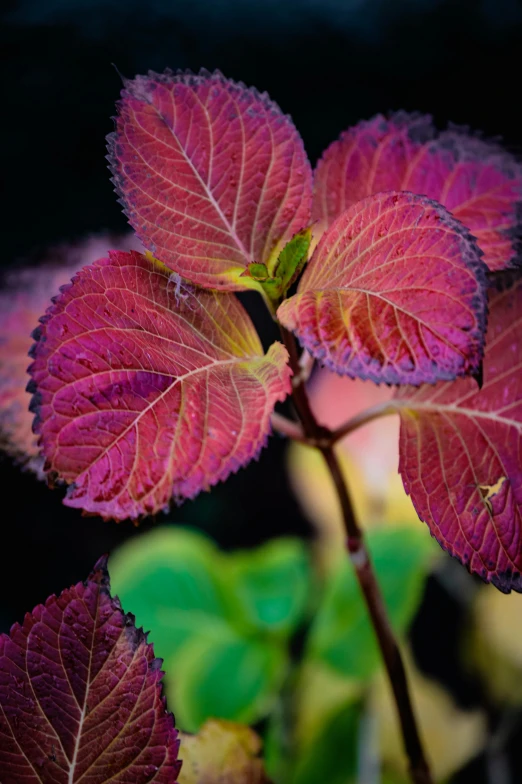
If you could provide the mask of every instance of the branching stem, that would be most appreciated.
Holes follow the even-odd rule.
[[[307,438],[300,423],[296,421],[288,419],[275,411],[271,417],[271,424],[273,429],[281,434],[301,443],[305,444],[309,443]]]
[[[340,440],[360,427],[378,418],[397,413],[398,407],[392,400],[379,403],[360,412],[345,422],[332,433],[331,443],[333,444]]]
[[[306,443],[313,444],[319,448],[326,462],[336,489],[342,512],[347,538],[347,549],[357,577],[381,652],[391,686],[400,723],[405,750],[409,761],[410,780],[415,784],[433,784],[419,732],[410,696],[407,678],[401,654],[393,631],[365,542],[363,532],[357,522],[349,492],[334,449],[335,442],[361,425],[377,417],[394,411],[393,404],[388,403],[379,405],[350,420],[337,430],[333,432],[319,425],[310,407],[305,385],[301,383],[293,388],[293,401],[301,422]],[[290,357],[290,363],[295,375],[299,375],[299,354],[294,336],[281,325],[281,335]]]

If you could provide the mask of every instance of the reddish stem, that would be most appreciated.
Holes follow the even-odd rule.
[[[316,445],[320,450],[328,467],[338,495],[347,536],[347,549],[366,604],[392,689],[401,728],[404,746],[409,762],[409,774],[413,784],[433,784],[419,732],[410,696],[406,672],[365,542],[363,533],[357,522],[349,493],[333,445],[341,436],[349,432],[363,422],[352,422],[333,432],[319,425],[311,409],[304,383],[298,384],[293,391],[293,400],[308,442]],[[282,337],[290,357],[290,364],[295,374],[299,374],[299,357],[295,337],[281,326]],[[383,408],[366,418],[366,422],[389,411]]]
[[[399,406],[392,400],[379,403],[362,411],[355,415],[333,431],[332,436],[332,445],[357,429],[380,417],[396,414]]]
[[[305,435],[300,422],[288,419],[275,411],[271,416],[271,423],[273,430],[294,440],[304,444],[308,444],[308,440]]]

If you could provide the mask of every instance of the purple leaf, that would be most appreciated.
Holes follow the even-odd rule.
[[[340,216],[323,235],[300,281],[297,293],[278,308],[278,317],[285,326],[295,332],[303,346],[330,369],[340,374],[379,382],[420,384],[477,372],[482,358],[486,318],[485,268],[473,238],[444,208],[428,199],[405,192],[386,192],[371,196],[353,205]]]
[[[471,378],[429,387],[398,389],[395,398],[401,418],[399,470],[419,517],[428,524],[433,535],[445,549],[486,581],[492,581],[501,591],[522,590],[522,280],[511,289],[491,296],[489,323],[483,368],[484,379],[481,391]]]
[[[84,265],[91,263],[105,253],[108,245],[119,249],[139,249],[139,244],[132,234],[120,236],[104,235],[90,237],[73,246],[61,246],[50,250],[43,264],[37,268],[25,267],[15,270],[7,277],[5,290],[0,294],[0,446],[18,461],[41,475],[41,463],[36,436],[32,430],[33,416],[29,409],[31,396],[26,390],[28,379],[29,352],[34,341],[30,335],[38,324],[39,317],[45,310],[61,285],[68,283],[74,274]]]
[[[290,390],[286,348],[275,342],[265,354],[250,318],[235,295],[194,289],[158,262],[136,253],[112,252],[109,257],[81,270],[44,316],[31,370],[37,433],[41,434],[40,445],[46,459],[45,470],[70,484],[65,504],[118,520],[153,514],[165,508],[173,498],[191,498],[255,458],[268,439],[272,409]]]
[[[118,600],[110,595],[106,559],[101,558],[86,582],[78,584],[49,599],[26,616],[22,625],[14,624],[9,635],[0,635],[0,775],[2,784],[104,784],[109,781],[115,784],[175,784],[181,764],[178,760],[178,735],[161,693],[161,660],[156,659],[143,631],[135,628],[133,615],[124,615]]]
[[[426,196],[443,204],[476,237],[487,267],[493,271],[521,264],[522,259],[519,255],[520,207],[522,200],[522,165],[497,143],[484,140],[464,129],[454,128],[438,134],[429,116],[399,112],[387,118],[378,115],[349,129],[325,151],[315,171],[313,216],[325,228],[349,206],[374,193],[394,190],[409,191]]]
[[[311,211],[312,174],[302,141],[292,122],[267,95],[224,78],[219,72],[194,74],[166,72],[162,74],[152,73],[124,83],[115,132],[109,138],[109,157],[116,187],[130,222],[144,246],[170,268],[189,280],[206,288],[237,290],[260,286],[251,278],[241,275],[252,262],[274,264],[278,254],[295,233],[308,225]]]

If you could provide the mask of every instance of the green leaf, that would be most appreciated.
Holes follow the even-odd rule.
[[[296,234],[285,246],[278,257],[273,274],[281,279],[282,283],[282,290],[284,294],[296,279],[306,264],[312,236],[311,228],[308,228]]]
[[[177,527],[166,526],[130,540],[111,557],[112,584],[124,607],[132,607],[138,625],[150,630],[159,656],[165,660],[167,693],[182,727],[193,732],[206,718],[214,716],[247,723],[264,715],[278,691],[287,666],[285,639],[298,625],[305,613],[309,592],[310,568],[305,544],[297,540],[277,539],[256,550],[223,553],[202,534]]]
[[[262,263],[251,262],[240,276],[241,277],[250,277],[256,280],[262,281],[266,280],[269,276],[268,270],[266,265]]]
[[[258,281],[269,302],[278,304],[301,272],[308,259],[308,255],[312,236],[311,228],[307,228],[293,236],[278,255],[274,253],[268,261],[269,264],[250,262],[240,277],[248,277]]]
[[[195,732],[209,718],[218,717],[247,724],[253,723],[263,717],[270,711],[286,673],[288,660],[285,651],[280,646],[267,646],[255,641],[242,638],[230,628],[214,638],[209,645],[209,636],[195,637],[174,660],[166,661],[165,668],[172,673],[173,706],[178,724],[185,730]]]
[[[229,600],[231,613],[239,624],[244,624],[247,630],[280,635],[289,635],[298,625],[303,618],[306,611],[310,590],[311,571],[308,554],[304,543],[295,539],[276,539],[254,550],[234,553],[227,571],[227,599]]]
[[[273,278],[269,278],[265,280],[260,282],[261,287],[271,301],[276,303],[279,302],[282,296],[282,283],[280,277],[275,277]]]
[[[327,584],[322,604],[311,631],[307,655],[318,659],[336,671],[352,678],[369,679],[380,664],[380,657],[377,645],[351,564],[347,558],[343,558],[334,570]],[[368,537],[372,559],[392,625],[396,632],[404,632],[412,618],[420,600],[429,556],[432,551],[432,541],[422,529],[417,530],[409,528],[382,529],[371,532]]]
[[[213,544],[201,534],[180,528],[162,527],[129,541],[110,558],[113,591],[118,595],[124,608],[132,608],[137,624],[152,632],[157,656],[166,659],[172,657],[185,643],[202,630],[221,630],[227,627],[227,611],[218,576],[224,570],[221,554]]]
[[[302,748],[291,778],[291,784],[317,784],[322,781],[331,784],[348,784],[355,779],[357,767],[357,747],[360,712],[360,703],[349,702],[333,712],[323,724],[319,733]]]
[[[339,759],[339,773],[344,775],[352,770],[354,753],[350,729],[339,719],[346,735],[338,748],[333,749],[327,737],[331,729],[331,738],[334,745],[338,743],[338,720],[351,705],[360,704],[365,689],[359,681],[353,681],[316,662],[308,659],[294,674],[291,684],[287,682],[275,710],[271,714],[265,733],[264,756],[268,774],[274,781],[292,784],[295,778],[308,780],[307,770],[314,771],[323,764],[323,756],[331,754],[333,761]],[[323,780],[330,782],[326,775]],[[329,769],[330,761],[325,766]]]

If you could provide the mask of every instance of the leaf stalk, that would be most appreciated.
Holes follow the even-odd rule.
[[[334,483],[342,513],[347,538],[346,545],[372,624],[391,686],[401,729],[404,747],[409,761],[409,775],[413,784],[432,784],[432,779],[424,751],[410,695],[407,676],[401,654],[388,615],[365,541],[364,534],[357,521],[347,485],[334,449],[334,443],[361,425],[378,417],[397,411],[392,403],[380,404],[354,417],[338,429],[332,432],[318,423],[312,411],[304,384],[298,384],[292,391],[293,401],[302,426],[306,444],[315,444],[322,454]],[[280,325],[282,339],[289,353],[291,367],[295,375],[299,374],[300,369],[297,345],[294,335]]]
[[[360,412],[349,419],[339,427],[332,432],[331,443],[334,444],[360,427],[378,418],[397,413],[399,406],[392,400],[379,403]]]

